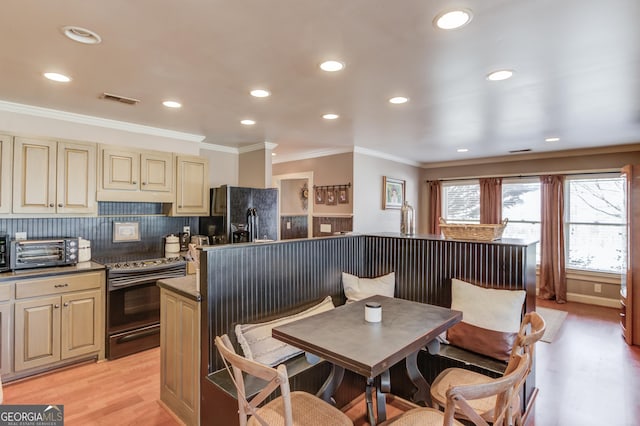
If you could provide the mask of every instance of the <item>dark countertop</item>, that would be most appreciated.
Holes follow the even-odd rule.
[[[157,281],[157,285],[161,288],[174,292],[189,299],[199,302],[201,301],[201,296],[200,292],[196,290],[196,274],[191,274],[183,277],[163,279]]]
[[[91,261],[83,262],[73,265],[55,267],[27,269],[23,270],[9,271],[0,273],[0,282],[18,280],[29,278],[37,278],[41,277],[63,275],[102,270],[106,269],[104,265]]]

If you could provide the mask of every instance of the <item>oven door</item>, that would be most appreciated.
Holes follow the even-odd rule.
[[[107,349],[107,357],[111,359],[148,349],[159,345],[160,333],[159,325],[160,313],[160,290],[157,286],[155,280],[128,286],[109,290],[107,308],[107,332],[108,336]]]

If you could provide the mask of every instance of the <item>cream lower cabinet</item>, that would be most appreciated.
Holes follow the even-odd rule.
[[[199,402],[200,388],[199,384],[200,352],[200,303],[161,288],[161,400],[180,418],[188,425],[197,425],[199,421]]]
[[[173,206],[172,215],[179,216],[209,215],[209,193],[208,170],[208,161],[204,158],[192,156],[177,156],[176,195],[175,205]]]
[[[11,372],[12,348],[13,336],[12,331],[13,317],[11,304],[9,301],[11,297],[12,289],[11,284],[0,284],[0,374],[3,375]]]
[[[14,308],[14,336],[15,341],[14,368],[16,372],[49,365],[84,355],[94,354],[103,357],[104,339],[104,321],[103,294],[104,272],[93,272],[50,278],[41,278],[16,282],[16,300]]]

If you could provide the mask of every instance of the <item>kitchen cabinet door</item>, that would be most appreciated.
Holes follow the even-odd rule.
[[[163,153],[159,152],[153,153],[144,151],[141,155],[141,185],[140,189],[144,191],[172,192],[174,178],[173,157],[172,153]]]
[[[193,216],[208,215],[209,211],[209,194],[208,171],[208,163],[206,159],[198,157],[184,156],[177,156],[177,163],[176,192],[176,202],[174,208],[173,215],[180,216]]]
[[[62,296],[61,357],[63,359],[94,352],[99,351],[102,343],[102,333],[100,332],[102,327],[101,316],[102,293],[99,289],[89,291],[72,293]]]
[[[108,190],[137,191],[139,187],[140,167],[140,153],[120,149],[102,148],[102,188]]]
[[[5,135],[0,135],[0,213],[11,213],[11,195],[12,187],[11,189],[12,163],[12,137]]]
[[[12,342],[11,333],[12,318],[11,309],[11,303],[0,304],[0,374],[6,374],[12,372],[11,363]]]
[[[14,354],[15,366],[15,372],[27,369],[46,365],[60,360],[61,350],[60,344],[61,326],[61,311],[60,307],[61,299],[59,296],[45,297],[15,303],[15,350]]]
[[[51,141],[16,138],[14,144],[13,202],[13,213],[56,213],[56,141]]]
[[[200,303],[181,296],[165,289],[161,289],[161,400],[186,424],[195,425],[199,423],[199,402],[200,388],[199,384],[200,360]]]
[[[96,192],[96,146],[91,144],[69,143],[58,143],[57,152],[57,202],[56,209],[57,213],[97,213]]]

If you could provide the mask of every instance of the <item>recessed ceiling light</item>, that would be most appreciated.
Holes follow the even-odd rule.
[[[561,139],[558,137],[549,137],[544,139],[546,140],[544,141],[549,142],[557,142]]]
[[[329,60],[324,62],[320,64],[320,68],[325,71],[330,72],[334,72],[342,70],[344,67],[344,63],[337,61],[333,60]]]
[[[459,10],[455,10],[443,12],[437,15],[434,19],[434,24],[437,28],[447,30],[456,29],[466,25],[472,20],[472,12],[467,9],[461,9]]]
[[[486,79],[492,81],[500,81],[505,80],[511,78],[513,74],[513,70],[508,70],[504,69],[506,70],[497,70],[490,73],[486,76]]]
[[[163,101],[163,105],[166,107],[171,108],[181,108],[182,106],[182,104],[176,101],[168,100],[167,101]]]
[[[260,89],[253,89],[255,90],[251,90],[250,94],[255,97],[257,97],[261,98],[270,96],[270,92],[268,90]]]
[[[456,152],[460,153],[464,153],[470,151],[466,148],[460,148],[456,150],[458,151]]]
[[[389,99],[389,102],[393,104],[402,104],[408,102],[409,99],[405,97],[399,96],[397,97],[393,97]]]
[[[330,120],[334,120],[340,117],[339,116],[338,114],[331,113],[327,113],[329,114],[324,114],[322,117],[325,119]]]
[[[45,78],[46,78],[50,80],[58,82],[70,82],[71,78],[65,75],[57,73],[49,72],[47,72],[43,74]]]
[[[256,123],[254,120],[248,119],[244,119],[240,121],[241,124],[246,125],[248,126],[253,125]]]
[[[99,44],[101,41],[101,37],[96,33],[90,30],[83,28],[75,26],[63,26],[62,29],[63,34],[68,38],[74,41],[86,44]]]

